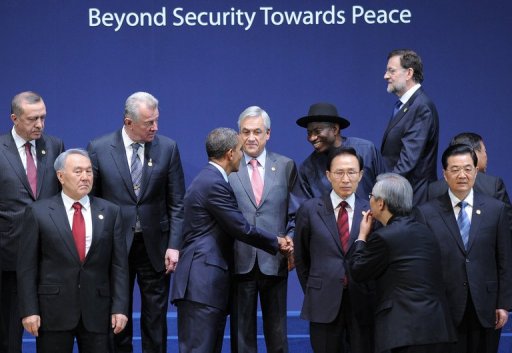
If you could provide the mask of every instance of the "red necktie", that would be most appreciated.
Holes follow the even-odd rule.
[[[75,202],[73,205],[74,210],[72,230],[73,235],[75,243],[79,256],[81,263],[85,258],[85,221],[82,212],[81,213],[82,206],[79,202]]]
[[[340,202],[340,208],[338,213],[337,226],[343,251],[346,255],[348,249],[349,237],[349,230],[348,213],[346,208],[349,204],[345,201]]]
[[[31,150],[32,145],[28,141],[25,145],[26,159],[26,164],[27,178],[29,182],[34,198],[38,197],[37,196],[37,171]]]
[[[263,182],[260,174],[258,168],[258,161],[255,159],[251,159],[250,163],[252,167],[252,175],[251,182],[253,191],[255,198],[256,204],[259,205],[261,201],[263,190]]]

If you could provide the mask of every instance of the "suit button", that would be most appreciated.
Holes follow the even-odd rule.
[[[469,263],[470,261],[467,257],[465,260],[466,263]]]
[[[466,287],[467,286],[467,282],[465,282],[462,284]]]
[[[257,211],[255,215],[257,216],[260,216],[260,213],[258,212]]]

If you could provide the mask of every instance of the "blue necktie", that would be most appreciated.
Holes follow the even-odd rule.
[[[140,143],[133,143],[132,146],[133,152],[131,160],[131,176],[135,195],[139,198],[142,175],[142,164],[140,159],[138,155],[138,150],[140,147]]]
[[[394,118],[400,109],[402,105],[402,103],[399,99],[395,104],[393,111],[393,116]]]
[[[462,240],[464,244],[465,249],[467,250],[468,240],[469,240],[470,222],[469,218],[465,210],[465,208],[468,204],[467,202],[463,201],[462,201],[458,203],[458,205],[460,207],[460,211],[457,218],[457,223],[461,234]]]

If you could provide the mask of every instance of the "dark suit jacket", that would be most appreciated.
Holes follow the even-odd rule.
[[[230,278],[233,265],[233,244],[235,239],[245,242],[262,249],[274,255],[278,249],[277,234],[272,234],[250,225],[239,210],[232,188],[223,178],[219,170],[214,166],[209,164],[201,171],[188,188],[185,198],[184,242],[174,277],[172,292],[172,302],[183,300],[193,301],[217,308],[227,312],[228,308],[230,291]]]
[[[281,155],[267,151],[265,166],[264,187],[262,198],[259,206],[257,206],[253,193],[247,165],[243,157],[241,161],[239,171],[229,175],[229,182],[235,194],[239,208],[248,222],[273,234],[284,234],[293,237],[293,232],[295,225],[295,214],[300,204],[301,198],[300,184],[298,180],[297,171],[294,161]],[[235,261],[234,274],[244,274],[249,272],[253,269],[256,259],[261,272],[267,275],[284,277],[288,276],[287,258],[280,253],[273,255],[240,241],[235,241]]]
[[[512,228],[512,208],[506,188],[501,178],[482,173],[477,173],[474,186],[473,187],[474,191],[497,199],[506,204],[507,212]],[[428,201],[439,197],[448,192],[448,185],[445,179],[440,179],[429,184],[428,191]]]
[[[441,247],[441,254],[443,277],[447,290],[449,303],[456,325],[460,325],[466,306],[468,296],[470,292],[479,320],[483,327],[495,327],[495,310],[499,308],[508,310],[512,308],[512,263],[509,227],[504,203],[474,191],[474,203],[467,251],[465,250],[448,193],[441,196],[418,207],[415,211],[416,218],[430,228],[435,235]]]
[[[426,202],[428,183],[437,179],[437,162],[439,131],[439,120],[437,110],[434,104],[420,87],[390,121],[382,139],[381,152],[387,171],[397,173],[408,179],[414,191],[414,206]]]
[[[71,229],[60,193],[51,198],[38,201],[27,207],[24,217],[20,242],[20,251],[23,255],[18,258],[17,274],[20,309],[21,317],[41,315],[41,329],[48,331],[71,330],[77,326],[80,318],[88,332],[107,333],[110,329],[111,313],[121,313],[127,315],[129,298],[128,287],[128,268],[125,241],[121,231],[121,218],[118,206],[98,198],[90,198],[92,222],[92,242],[83,264],[79,259]]]
[[[11,133],[0,136],[0,244],[1,271],[15,271],[20,231],[20,226],[23,222],[23,214],[26,206],[30,204],[35,200],[50,197],[59,192],[60,188],[53,165],[56,158],[64,149],[63,142],[55,137],[44,135],[36,141],[37,159],[37,198],[33,195],[18,151]]]
[[[180,249],[182,237],[184,178],[177,143],[166,137],[157,135],[153,141],[145,144],[143,174],[139,201],[134,193],[132,180],[120,129],[111,134],[99,138],[90,142],[87,148],[90,154],[94,172],[94,184],[93,193],[120,206],[121,208],[123,231],[129,252],[133,239],[133,233],[138,213],[144,236],[144,243],[153,267],[157,272],[163,271],[165,266],[164,259],[167,248]]]
[[[455,335],[452,321],[447,306],[441,271],[439,247],[431,231],[425,226],[414,221],[412,217],[392,217],[386,226],[374,231],[369,237],[367,242],[357,241],[350,256],[349,262],[351,274],[356,281],[375,279],[377,283],[377,292],[378,302],[375,314],[376,352],[403,346],[419,345],[455,341]]]
[[[304,293],[304,300],[300,318],[318,323],[330,323],[335,319],[339,312],[342,300],[344,275],[348,273],[347,256],[343,253],[342,248],[330,195],[326,194],[321,198],[310,199],[303,204],[297,213],[296,232],[294,242],[295,263],[299,280]],[[353,314],[358,316],[358,321],[368,323],[373,321],[374,290],[371,283],[357,283],[349,278],[349,293],[351,300],[351,306]],[[362,211],[370,209],[367,201],[356,196],[355,207],[349,241],[349,250],[359,233],[359,227],[362,217]]]

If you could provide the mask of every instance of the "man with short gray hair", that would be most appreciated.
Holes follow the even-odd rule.
[[[349,260],[350,272],[355,281],[377,280],[377,306],[375,317],[375,337],[376,353],[389,350],[393,353],[403,352],[426,353],[445,353],[447,348],[447,343],[455,340],[454,328],[447,305],[442,277],[439,247],[433,234],[427,227],[415,221],[411,216],[413,193],[410,183],[402,176],[392,173],[379,175],[370,197],[370,211],[363,212],[359,236]],[[384,226],[370,234],[374,218]]]
[[[123,219],[123,233],[126,239],[129,258],[130,280],[130,293],[132,302],[135,278],[140,289],[142,308],[140,322],[143,349],[145,353],[161,353],[167,350],[167,315],[170,275],[174,270],[178,261],[182,237],[184,178],[178,147],[174,140],[157,134],[159,115],[158,100],[147,92],[136,92],[126,99],[124,113],[124,127],[115,132],[91,141],[88,148],[92,160],[95,181],[92,193],[120,205]],[[116,352],[133,352],[132,336],[133,332],[132,320],[129,320],[126,330],[115,337]]]

